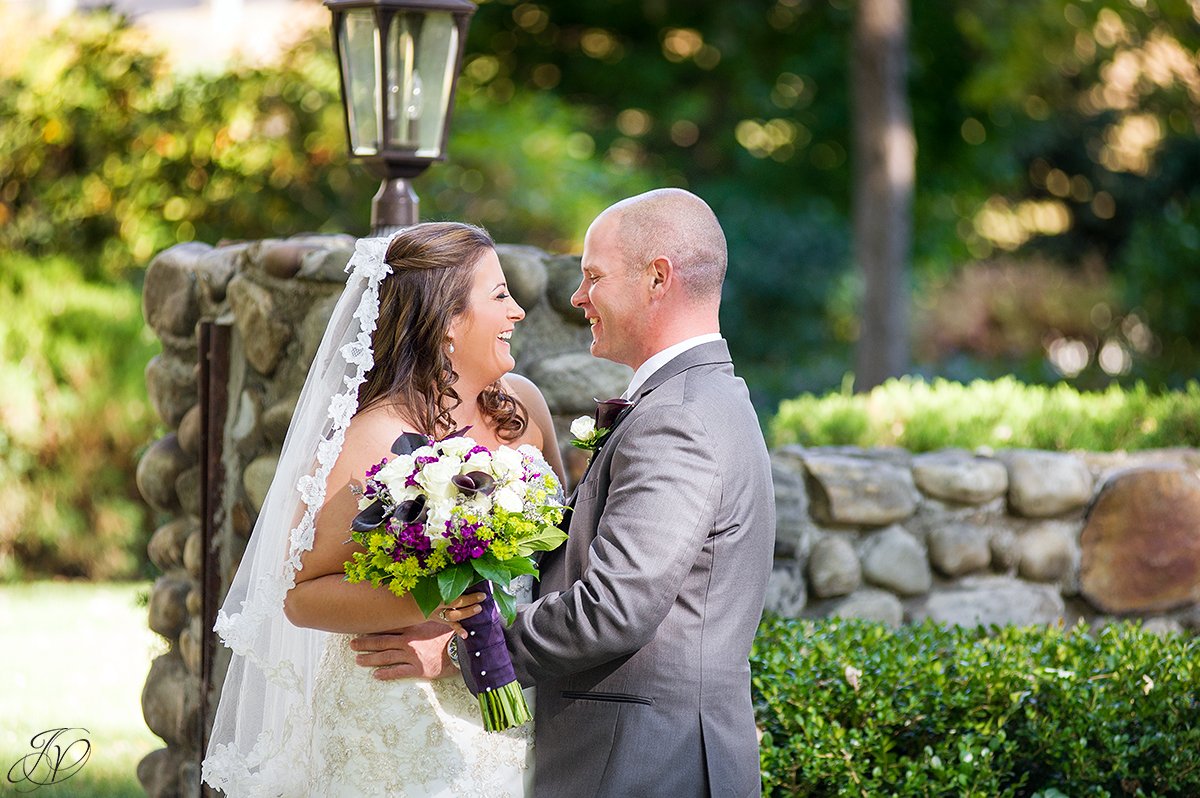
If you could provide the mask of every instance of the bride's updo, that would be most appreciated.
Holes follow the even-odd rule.
[[[491,237],[483,228],[455,222],[434,222],[415,225],[394,236],[384,257],[393,272],[380,283],[379,319],[373,337],[374,367],[367,373],[367,380],[360,390],[359,407],[365,409],[379,405],[393,405],[422,432],[439,438],[455,430],[452,411],[462,403],[453,386],[457,379],[446,348],[450,322],[467,310],[475,266],[481,257],[495,246]],[[498,380],[479,394],[479,411],[492,422],[502,440],[513,440],[520,436],[527,424],[526,413],[516,398],[504,392]]]

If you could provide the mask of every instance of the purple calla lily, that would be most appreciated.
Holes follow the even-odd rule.
[[[420,495],[414,499],[405,501],[396,507],[392,514],[402,523],[407,526],[415,523],[423,523],[428,514],[426,506],[426,496]]]
[[[437,440],[438,442],[457,437],[464,437],[468,431],[471,430],[473,425],[470,425],[454,431],[442,438]]]
[[[383,502],[377,499],[373,503],[356,515],[351,524],[353,531],[364,532],[372,530],[383,524],[391,514]]]
[[[450,481],[461,491],[469,495],[478,494],[489,495],[495,487],[495,479],[490,475],[481,471],[473,471],[466,474],[454,476]]]
[[[633,405],[631,401],[619,398],[602,401],[597,400],[596,423],[596,428],[611,430],[624,411]]]
[[[430,440],[427,436],[417,433],[406,433],[396,438],[392,445],[391,450],[394,454],[401,455],[408,455],[420,448],[429,444]]]

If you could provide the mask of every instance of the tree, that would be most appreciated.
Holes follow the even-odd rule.
[[[854,187],[853,205],[855,257],[862,275],[864,293],[861,308],[861,330],[856,353],[856,389],[867,390],[908,370],[910,350],[909,323],[909,262],[912,233],[911,213],[914,181],[915,143],[906,89],[908,0],[860,0],[856,14],[853,49]]]

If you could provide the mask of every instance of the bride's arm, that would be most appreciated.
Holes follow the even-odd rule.
[[[384,588],[374,588],[368,583],[351,584],[345,581],[344,565],[353,552],[364,550],[350,539],[351,521],[358,512],[357,500],[348,487],[353,483],[361,483],[367,469],[390,455],[389,447],[396,434],[395,423],[381,423],[380,415],[369,412],[355,418],[348,429],[342,452],[332,469],[326,487],[326,502],[317,514],[313,549],[301,555],[302,568],[295,573],[296,584],[286,596],[284,609],[288,620],[296,626],[348,634],[390,631],[423,623],[427,621],[410,596],[397,597]]]
[[[536,385],[529,379],[515,373],[510,373],[504,377],[505,384],[520,401],[526,410],[530,426],[525,435],[534,439],[530,442],[542,451],[544,457],[566,489],[565,471],[551,414],[545,399]]]

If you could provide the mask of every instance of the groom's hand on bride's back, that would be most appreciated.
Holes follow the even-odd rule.
[[[350,648],[357,653],[356,661],[359,666],[374,668],[374,679],[391,680],[409,678],[437,679],[448,676],[458,676],[459,672],[449,659],[447,645],[454,632],[444,624],[437,622],[428,622],[392,633],[361,635],[351,639]]]

